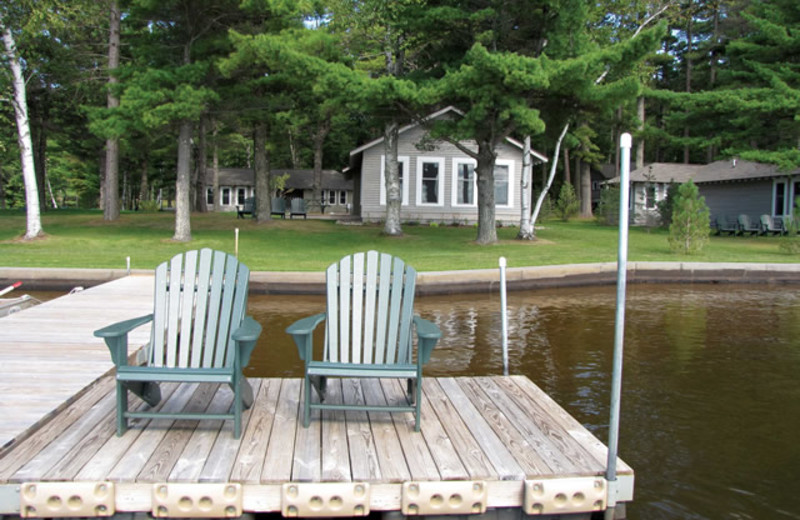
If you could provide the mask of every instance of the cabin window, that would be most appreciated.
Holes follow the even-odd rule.
[[[339,204],[343,206],[346,205],[346,197],[347,193],[346,190],[340,190],[339,193]]]
[[[454,159],[453,162],[454,177],[452,185],[452,198],[454,206],[474,206],[476,203],[475,196],[476,190],[475,161],[471,159]]]
[[[419,157],[417,164],[417,200],[419,205],[443,205],[440,186],[441,177],[441,173],[444,169],[444,158]]]
[[[238,188],[237,191],[237,204],[239,205],[243,205],[245,204],[246,194],[246,189],[244,188]]]
[[[334,190],[328,190],[327,195],[327,203],[330,205],[335,205],[336,203],[336,191]]]
[[[210,187],[206,189],[206,200],[207,204],[214,204],[214,194],[213,189],[214,188]]]
[[[222,188],[221,192],[222,194],[222,205],[226,206],[230,205],[230,197],[231,195],[230,188]]]
[[[405,180],[406,173],[409,169],[409,156],[398,156],[398,171],[400,179],[400,185],[402,196],[402,205],[408,205],[408,184]],[[386,204],[386,190],[385,169],[386,163],[385,156],[381,155],[381,164],[379,184],[380,186],[380,197],[379,202],[382,206]]]
[[[494,168],[495,186],[495,206],[511,207],[513,198],[512,187],[512,175],[513,161],[497,160]]]

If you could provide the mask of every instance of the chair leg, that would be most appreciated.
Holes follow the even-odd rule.
[[[242,390],[245,385],[249,387],[249,384],[243,378],[235,380],[234,385],[234,438],[238,440],[241,436],[241,420],[244,403],[243,404],[244,396]],[[252,399],[252,389],[249,393]]]
[[[311,382],[310,378],[307,374],[304,379],[304,400],[303,423],[303,427],[308,428],[310,421],[310,411],[311,389]]]
[[[415,432],[420,432],[421,426],[421,390],[422,378],[417,378],[415,385],[415,425]]]
[[[116,382],[117,412],[117,436],[122,436],[127,430],[127,418],[124,416],[128,409],[128,403],[127,388],[124,383],[118,381]]]

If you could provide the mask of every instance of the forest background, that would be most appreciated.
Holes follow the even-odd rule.
[[[589,170],[618,162],[619,133],[633,133],[635,168],[649,162],[703,163],[730,157],[773,163],[788,171],[800,167],[800,4],[794,0],[599,0],[297,0],[20,0],[0,4],[3,52],[0,142],[0,209],[27,207],[29,239],[42,235],[41,222],[31,224],[31,208],[42,212],[57,206],[102,207],[105,220],[115,221],[122,210],[146,204],[161,194],[176,200],[175,241],[191,240],[191,212],[207,212],[204,182],[216,185],[218,167],[254,167],[257,193],[270,192],[270,169],[303,168],[342,170],[351,149],[381,134],[389,143],[401,125],[417,121],[436,108],[453,105],[466,114],[462,120],[431,128],[434,137],[475,140],[479,190],[479,243],[494,241],[492,146],[506,137],[526,138],[558,168],[556,184],[573,183],[584,216],[591,216]],[[533,193],[544,189],[546,178],[533,175]],[[209,167],[215,179],[201,178]]]

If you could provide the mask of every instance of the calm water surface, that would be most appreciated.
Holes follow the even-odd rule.
[[[792,286],[630,285],[628,289],[620,456],[636,470],[635,499],[628,509],[630,519],[800,519],[800,433],[800,288]],[[600,287],[509,293],[510,373],[527,375],[604,442],[606,442],[615,306],[615,287]],[[417,313],[438,323],[444,333],[425,375],[477,375],[502,374],[499,298],[496,294],[418,298]],[[283,331],[293,320],[325,309],[322,297],[251,296],[249,312],[266,327],[248,375],[275,376],[302,376],[302,368],[292,341]]]

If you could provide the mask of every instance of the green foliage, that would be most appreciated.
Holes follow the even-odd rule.
[[[709,211],[704,198],[700,196],[696,185],[690,180],[679,187],[678,194],[674,203],[672,219],[669,229],[668,243],[672,251],[685,255],[698,253],[705,247],[709,240],[710,230]]]
[[[800,197],[796,197],[793,209],[788,217],[787,236],[782,239],[779,245],[779,249],[786,254],[795,255],[800,254],[800,235],[797,234],[800,230]]]
[[[562,221],[566,222],[578,214],[580,206],[580,202],[577,197],[573,186],[569,183],[564,183],[561,187],[558,198],[554,206],[554,212]]]
[[[667,228],[669,228],[671,224],[674,211],[675,202],[678,195],[680,185],[676,183],[672,182],[668,185],[666,197],[657,203],[658,210],[661,220],[661,225]]]
[[[610,226],[617,226],[619,222],[620,196],[620,188],[617,186],[604,186],[601,191],[599,203],[595,213],[595,219],[600,224]]]

